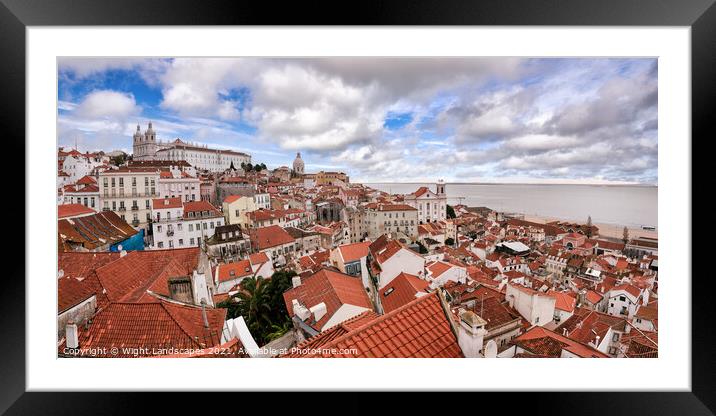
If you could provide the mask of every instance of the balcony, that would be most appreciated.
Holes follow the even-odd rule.
[[[168,235],[166,236],[173,236],[174,234],[174,230],[170,229],[168,229],[166,234]]]
[[[132,226],[133,226],[137,227],[139,224],[140,223],[139,220],[134,220],[131,222]]]
[[[131,209],[133,211],[138,211],[139,209],[139,207],[137,206],[132,206]]]
[[[111,211],[111,209],[107,207],[106,207],[101,210],[106,212],[108,211]]]
[[[122,206],[121,205],[118,209],[118,211],[122,212],[125,211],[126,211],[126,207]]]

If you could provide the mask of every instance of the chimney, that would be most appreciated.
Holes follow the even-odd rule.
[[[206,310],[206,304],[205,300],[202,299],[201,303],[202,313],[203,324],[205,329],[209,329],[209,324],[207,315]]]
[[[486,324],[484,320],[473,312],[468,310],[460,313],[460,324],[458,327],[458,343],[463,353],[466,358],[478,358],[483,356],[482,354],[484,335],[488,333],[484,328]]]
[[[293,288],[296,288],[300,286],[301,284],[301,277],[299,276],[294,276],[292,279],[292,284]]]
[[[327,313],[327,309],[325,304],[326,303],[322,302],[310,308],[310,312],[314,315],[314,320],[318,321]]]
[[[304,321],[310,316],[311,312],[306,308],[302,305],[300,303],[297,299],[293,299],[292,301],[293,311],[296,316],[303,321]]]
[[[66,346],[69,348],[78,348],[78,330],[77,326],[73,321],[69,321],[66,326]]]

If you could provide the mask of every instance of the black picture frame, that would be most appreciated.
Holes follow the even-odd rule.
[[[25,113],[26,27],[49,25],[286,25],[298,24],[363,25],[456,25],[691,26],[692,92],[692,132],[691,145],[707,140],[716,100],[716,7],[713,0],[604,0],[600,1],[580,0],[542,1],[531,0],[449,1],[442,0],[359,2],[293,2],[281,3],[237,1],[117,0],[105,2],[94,0],[0,0],[0,82],[2,86],[0,117],[4,139],[3,148],[7,159],[29,161],[25,141]],[[714,414],[716,408],[716,360],[713,353],[713,323],[716,318],[711,298],[714,291],[714,279],[705,273],[692,280],[692,388],[690,392],[522,393],[493,393],[494,397],[478,396],[440,400],[393,397],[390,401],[401,405],[403,412],[436,404],[442,411],[462,412],[461,403],[474,410],[479,403],[487,412],[489,402],[504,403],[512,413],[544,410],[554,414]],[[15,254],[20,246],[33,250],[23,229],[13,232],[4,256],[10,271],[4,275],[0,306],[0,411],[9,414],[68,414],[145,412],[145,406],[139,393],[25,393],[25,297],[25,265]],[[354,413],[375,409],[374,402],[353,397],[343,399],[342,408]],[[315,398],[267,399],[299,408],[312,409],[319,403]],[[19,214],[26,222],[33,220],[10,201],[10,226],[20,228]],[[184,408],[185,402],[174,398],[160,398],[164,413]],[[13,181],[23,176],[22,162],[14,168],[6,168],[5,174]],[[688,266],[683,276],[673,276],[687,281],[693,274]],[[623,374],[617,377],[632,377],[638,387],[639,375]],[[208,398],[201,402],[226,402],[220,398]],[[688,310],[670,312],[687,316]],[[23,187],[23,196],[32,191]],[[565,377],[582,377],[586,375],[574,374]],[[665,140],[680,140],[676,138],[659,138]],[[233,400],[250,400],[243,397]]]

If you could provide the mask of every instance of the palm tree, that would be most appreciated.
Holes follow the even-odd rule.
[[[239,292],[233,296],[242,305],[238,308],[252,333],[259,334],[263,332],[262,328],[270,327],[271,323],[270,318],[271,307],[269,301],[266,291],[268,284],[262,277],[256,277],[253,276],[243,279],[239,287]]]
[[[266,340],[272,341],[279,338],[288,332],[291,328],[291,321],[285,321],[280,325],[272,324],[270,331],[266,335]]]

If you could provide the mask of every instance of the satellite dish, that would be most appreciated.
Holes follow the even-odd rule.
[[[496,358],[498,349],[496,342],[493,340],[489,340],[491,341],[488,341],[485,347],[485,358]]]

